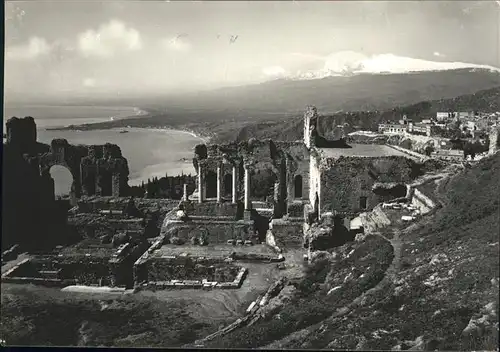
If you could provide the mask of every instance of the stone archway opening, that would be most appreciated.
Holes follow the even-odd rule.
[[[73,176],[68,168],[64,166],[58,165],[53,165],[49,170],[50,175],[54,182],[54,194],[56,199],[64,198],[70,196],[72,192],[72,187],[74,180]]]
[[[206,174],[205,180],[206,184],[206,198],[216,198],[217,196],[217,174],[213,171],[208,171]]]
[[[303,179],[301,175],[296,175],[294,178],[294,198],[299,199],[303,197]]]
[[[271,199],[273,200],[275,183],[277,182],[278,178],[273,170],[269,169],[256,169],[251,176],[250,193],[251,198],[255,200],[260,200],[265,201]]]
[[[232,174],[226,174],[224,177],[224,196],[228,197],[232,196],[232,187],[233,179]]]

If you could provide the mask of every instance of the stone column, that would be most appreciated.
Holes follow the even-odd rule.
[[[281,217],[283,212],[283,208],[281,199],[280,194],[280,184],[278,181],[274,183],[274,192],[273,196],[274,204],[274,215],[277,217]]]
[[[199,164],[198,171],[198,194],[199,192],[198,202],[201,203],[204,201],[204,171],[202,166],[200,165]]]
[[[184,183],[183,188],[183,200],[184,202],[188,201],[187,186],[188,185]]]
[[[220,163],[217,167],[217,203],[221,203],[222,201],[222,166]]]
[[[120,174],[115,172],[115,173],[112,174],[112,195],[115,197],[119,197],[120,195]]]
[[[245,210],[249,210],[251,209],[250,204],[250,171],[247,165],[244,168],[244,208]]]
[[[277,180],[274,184],[274,195],[273,193],[274,201],[277,203],[279,203],[280,199],[280,184]]]
[[[238,185],[237,168],[236,166],[233,166],[232,173],[232,203],[237,203],[238,198],[237,189],[238,191],[237,183]]]

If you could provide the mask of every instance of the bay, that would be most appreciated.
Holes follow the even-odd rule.
[[[8,117],[16,117],[33,116],[37,125],[37,141],[49,144],[54,138],[64,138],[71,144],[86,144],[84,145],[111,143],[116,144],[121,148],[123,157],[127,158],[130,172],[129,179],[129,185],[137,185],[144,181],[155,176],[159,178],[167,174],[173,176],[180,174],[196,174],[192,164],[193,150],[194,146],[204,141],[202,139],[188,132],[175,130],[159,129],[133,128],[83,131],[69,130],[49,130],[45,128],[108,121],[112,118],[123,118],[140,115],[145,113],[136,108],[122,107],[95,107],[65,106],[61,107],[53,106],[26,106],[22,107],[7,107],[4,111],[4,124]],[[71,183],[71,177],[68,171],[63,168],[52,167],[51,174],[55,180],[56,194],[68,194]]]

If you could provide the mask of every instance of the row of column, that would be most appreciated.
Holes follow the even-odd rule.
[[[199,195],[198,199],[199,203],[205,202],[205,171],[203,167],[199,164],[198,177],[198,187]],[[244,182],[245,205],[245,209],[250,209],[250,174],[248,168],[245,167]],[[223,171],[222,166],[217,166],[217,202],[222,202],[223,182]],[[232,203],[237,203],[238,197],[237,187],[238,183],[238,174],[237,176],[238,168],[235,166],[233,166],[232,175]]]

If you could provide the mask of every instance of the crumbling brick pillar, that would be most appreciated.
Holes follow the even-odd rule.
[[[232,203],[237,203],[238,197],[238,189],[237,185],[238,181],[237,172],[238,168],[235,166],[233,166],[232,173]]]
[[[217,167],[217,203],[221,203],[222,201],[222,194],[223,184],[222,169],[223,165],[221,164],[220,163]]]
[[[251,209],[250,198],[250,172],[249,168],[246,164],[244,167],[244,208],[245,210],[249,210]]]
[[[199,195],[198,198],[198,202],[201,203],[204,201],[205,192],[204,177],[204,170],[202,166],[203,165],[199,165],[198,170],[198,191]]]

